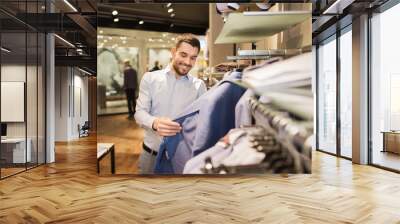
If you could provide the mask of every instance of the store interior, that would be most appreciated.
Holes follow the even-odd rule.
[[[260,15],[246,17],[245,13],[264,13],[259,4],[241,4],[237,10],[219,8],[216,4],[165,4],[139,5],[119,4],[115,5],[99,4],[98,51],[98,126],[97,139],[98,143],[111,143],[115,146],[115,174],[138,174],[137,167],[143,144],[144,130],[132,119],[128,119],[127,99],[122,88],[123,78],[123,60],[128,58],[132,66],[137,72],[140,81],[144,74],[152,69],[156,60],[164,67],[170,63],[171,57],[170,49],[174,46],[176,37],[181,33],[194,33],[200,41],[201,49],[195,65],[189,74],[202,80],[209,90],[223,80],[225,75],[234,70],[247,68],[249,76],[247,83],[253,87],[245,86],[243,89],[253,89],[262,95],[264,90],[273,86],[258,84],[266,80],[258,79],[259,73],[267,74],[269,68],[278,75],[285,72],[285,67],[298,66],[299,77],[274,82],[282,87],[280,91],[264,94],[282,111],[287,111],[296,116],[295,121],[301,123],[297,129],[305,130],[308,139],[312,139],[313,97],[311,88],[312,72],[312,57],[304,56],[298,63],[296,59],[286,60],[296,56],[311,55],[311,4],[268,4],[269,12],[276,12],[276,18]],[[110,162],[101,162],[100,174],[110,174]],[[275,171],[256,167],[252,173]],[[304,167],[310,167],[310,159],[304,151],[306,161]],[[254,24],[245,32],[241,32],[247,24]],[[136,24],[134,28],[127,26],[129,21]],[[267,71],[257,70],[257,66],[267,68]],[[216,141],[208,143],[199,143],[212,146]],[[234,32],[238,32],[237,37],[230,35]],[[265,21],[270,25],[264,28]],[[274,65],[271,69],[266,64]],[[292,87],[285,87],[291,82]],[[190,13],[201,11],[205,13]],[[226,111],[231,114],[236,111]],[[302,170],[297,172],[310,172]],[[241,84],[246,85],[246,80]]]

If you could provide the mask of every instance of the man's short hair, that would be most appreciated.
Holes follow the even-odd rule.
[[[189,33],[185,33],[180,35],[176,38],[176,43],[175,47],[178,49],[182,42],[190,44],[191,46],[197,48],[200,52],[200,42],[196,37],[195,35]]]

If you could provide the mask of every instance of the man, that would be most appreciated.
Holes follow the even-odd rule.
[[[135,94],[137,87],[137,73],[135,69],[133,69],[131,65],[129,60],[125,60],[124,63],[124,87],[126,95],[128,106],[129,117],[127,118],[133,118],[135,111],[136,103],[136,99]]]
[[[159,61],[155,61],[155,65],[154,66],[150,71],[151,72],[156,71],[161,69],[159,66]]]
[[[206,87],[203,81],[188,74],[195,63],[200,50],[200,42],[193,34],[183,34],[177,38],[175,47],[171,49],[172,58],[171,62],[165,69],[146,73],[144,75],[140,84],[139,95],[137,103],[135,118],[138,123],[145,128],[145,135],[142,153],[139,160],[139,172],[142,174],[148,174],[153,173],[155,161],[162,137],[167,136],[173,136],[180,132],[181,128],[179,124],[171,120],[175,118],[190,104],[206,92]]]

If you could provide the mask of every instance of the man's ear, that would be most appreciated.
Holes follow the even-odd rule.
[[[174,48],[171,48],[171,52],[173,58],[174,57],[176,53],[176,47],[172,47]]]

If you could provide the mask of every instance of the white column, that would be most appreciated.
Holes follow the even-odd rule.
[[[353,20],[352,29],[353,33],[352,38],[353,53],[352,57],[353,67],[352,92],[353,96],[352,105],[352,159],[354,163],[363,164],[368,164],[368,15],[362,15],[361,16]]]

